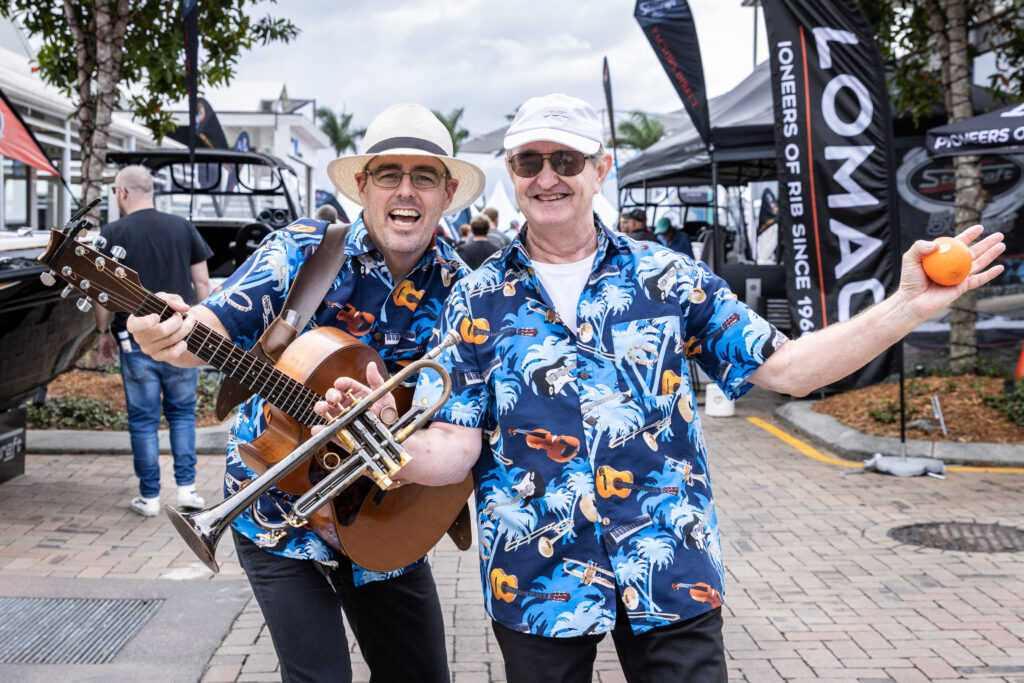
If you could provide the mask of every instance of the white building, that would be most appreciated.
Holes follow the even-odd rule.
[[[229,147],[233,145],[243,132],[249,134],[250,150],[276,157],[291,167],[299,177],[302,213],[312,215],[314,208],[312,187],[315,191],[318,151],[330,148],[329,140],[315,122],[315,100],[290,98],[284,81],[235,81],[229,86],[202,94],[212,107],[222,128]],[[174,107],[174,115],[181,125],[185,125],[188,119],[187,102],[178,102]]]

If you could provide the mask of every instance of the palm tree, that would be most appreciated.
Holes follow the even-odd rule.
[[[618,124],[616,141],[619,147],[632,148],[640,150],[646,149],[658,141],[664,133],[664,128],[663,124],[642,111],[633,111],[630,115],[630,120]]]
[[[452,110],[450,114],[446,116],[437,110],[432,110],[435,116],[442,122],[449,132],[451,136],[453,144],[453,156],[457,155],[460,144],[471,135],[467,129],[459,127],[459,121],[464,111],[464,107],[460,107]]]
[[[339,116],[327,108],[318,108],[315,113],[316,118],[320,125],[322,131],[328,136],[337,156],[341,156],[345,151],[351,149],[354,153],[356,150],[356,141],[365,135],[366,129],[350,129],[353,114],[342,111]]]

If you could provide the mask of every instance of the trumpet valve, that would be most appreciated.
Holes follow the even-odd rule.
[[[386,474],[375,472],[371,472],[371,475],[377,485],[383,490],[387,490],[393,486],[394,486],[394,481]]]
[[[350,453],[355,453],[358,449],[358,447],[355,440],[347,430],[342,429],[337,432],[336,437],[338,441],[344,448],[344,449]]]

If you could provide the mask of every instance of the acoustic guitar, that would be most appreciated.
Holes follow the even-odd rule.
[[[185,339],[187,350],[268,401],[267,429],[254,441],[239,445],[242,460],[259,475],[309,438],[311,426],[327,423],[312,409],[338,376],[350,376],[365,384],[365,368],[372,361],[386,378],[385,365],[377,352],[344,331],[324,326],[299,335],[273,365],[249,352],[197,321]],[[471,474],[460,483],[434,488],[411,483],[385,492],[364,476],[316,512],[309,525],[325,542],[360,565],[371,570],[388,571],[401,568],[419,559],[436,544],[459,514],[472,489]],[[142,286],[136,272],[74,239],[78,223],[64,231],[52,230],[49,245],[39,260],[69,284],[64,295],[78,290],[110,311],[139,315],[155,313],[165,320],[176,312]],[[310,463],[284,478],[277,487],[293,496],[303,493],[349,456],[339,447],[331,447],[310,459]],[[401,412],[402,397],[396,396]]]
[[[495,597],[506,602],[512,602],[516,596],[536,598],[542,600],[549,600],[559,602],[567,602],[571,596],[566,592],[555,592],[547,593],[522,589],[518,589],[518,580],[516,576],[507,574],[500,568],[494,568],[490,573],[490,583]]]

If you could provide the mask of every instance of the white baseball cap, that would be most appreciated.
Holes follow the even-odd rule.
[[[602,145],[602,127],[596,111],[585,101],[560,93],[553,93],[543,96],[531,98],[522,104],[504,137],[504,149],[509,150],[536,141],[549,141],[565,145],[585,154],[595,154]]]

